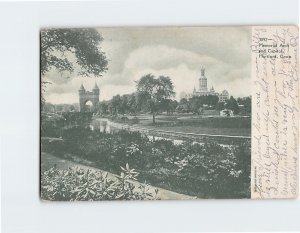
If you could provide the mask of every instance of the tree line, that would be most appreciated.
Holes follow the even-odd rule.
[[[166,76],[159,76],[157,79],[153,74],[148,74],[143,76],[140,80],[136,82],[136,92],[131,94],[119,95],[115,95],[111,100],[100,102],[97,111],[101,114],[108,114],[112,115],[125,114],[132,114],[134,115],[143,112],[150,112],[153,117],[153,123],[155,123],[155,117],[158,113],[165,112],[168,114],[173,114],[174,112],[183,113],[192,113],[201,115],[206,110],[219,110],[228,109],[232,110],[234,114],[251,115],[251,97],[244,97],[235,99],[232,95],[226,102],[219,102],[219,98],[215,95],[201,96],[194,96],[188,99],[183,97],[179,102],[173,98],[175,95],[174,86],[170,78]]]
[[[175,95],[174,86],[170,78],[166,76],[160,76],[156,78],[153,74],[145,74],[140,80],[136,82],[136,92],[128,95],[118,95],[114,96],[110,101],[102,101],[99,105],[99,110],[101,114],[108,114],[108,113],[113,115],[129,113],[132,114],[136,114],[142,112],[151,112],[153,119],[153,123],[155,123],[155,115],[162,111],[169,111],[171,112],[176,105],[177,100],[171,100]]]
[[[227,100],[224,102],[219,102],[219,97],[214,95],[209,95],[205,96],[192,96],[194,97],[188,99],[186,98],[182,98],[178,103],[178,107],[177,105],[176,111],[182,113],[187,113],[202,114],[204,110],[215,110],[220,111],[224,109],[228,109],[233,111],[235,113],[233,114],[251,115],[251,96],[247,97],[237,98],[237,99],[232,96]]]
[[[235,98],[232,95],[226,102],[219,102],[219,97],[215,95],[199,96],[194,96],[190,98],[183,98],[178,101],[174,99],[175,94],[174,90],[174,86],[170,78],[166,76],[160,76],[156,78],[153,74],[148,74],[143,76],[140,80],[136,81],[136,91],[130,94],[118,95],[113,96],[109,101],[102,101],[96,106],[94,106],[94,111],[102,115],[110,115],[115,116],[120,114],[122,115],[126,114],[135,115],[142,113],[151,113],[153,118],[153,123],[155,123],[155,116],[160,113],[164,112],[170,115],[175,112],[180,113],[191,113],[200,115],[204,114],[205,110],[213,110],[220,111],[224,109],[232,110],[235,115],[239,114],[242,115],[251,115],[251,97]],[[76,111],[73,105],[69,106],[67,111]],[[44,110],[52,108],[46,104]]]

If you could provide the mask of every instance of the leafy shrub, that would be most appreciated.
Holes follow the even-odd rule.
[[[157,199],[158,190],[155,190],[155,193],[150,192],[147,184],[140,184],[137,188],[131,180],[135,180],[139,173],[132,169],[130,169],[128,164],[126,164],[125,168],[121,167],[122,171],[121,175],[113,179],[108,177],[108,173],[92,170],[86,170],[79,168],[69,168],[69,170],[61,170],[54,168],[52,168],[44,172],[41,177],[41,198],[45,200],[58,201],[83,201],[87,200],[91,201],[108,200],[148,200]]]
[[[138,132],[131,132],[123,130],[109,134],[100,132],[93,131],[86,127],[72,127],[74,128],[64,129],[62,136],[63,141],[46,142],[42,141],[42,150],[64,157],[68,154],[93,162],[94,166],[115,173],[119,173],[119,168],[124,164],[128,163],[135,167],[140,174],[137,179],[142,182],[146,180],[152,185],[193,196],[212,198],[241,198],[250,196],[251,141],[239,139],[229,146],[224,145],[217,143],[212,139],[206,139],[201,142],[187,141],[181,144],[175,144],[171,141],[162,139],[158,140],[151,140]]]

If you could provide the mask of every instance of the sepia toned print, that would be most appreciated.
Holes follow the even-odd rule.
[[[53,201],[151,200],[214,198],[250,198],[253,194],[251,183],[253,144],[257,134],[253,129],[252,97],[257,91],[253,76],[253,66],[258,63],[253,62],[253,27],[126,27],[124,28],[46,29],[41,30],[41,182],[41,199]],[[265,190],[262,183],[259,190]],[[258,170],[266,165],[261,165]]]

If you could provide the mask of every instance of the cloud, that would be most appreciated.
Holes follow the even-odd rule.
[[[101,28],[99,31],[105,40],[100,44],[109,61],[108,70],[101,78],[92,77],[86,78],[76,76],[76,70],[72,75],[67,72],[59,73],[54,70],[49,71],[44,78],[53,84],[48,85],[45,95],[46,100],[55,103],[63,103],[67,101],[75,103],[78,102],[78,97],[77,92],[81,84],[84,84],[87,90],[91,90],[96,81],[101,90],[100,99],[110,99],[113,95],[130,93],[135,90],[135,81],[140,79],[144,74],[151,73],[156,76],[163,75],[169,76],[172,80],[178,97],[181,92],[189,93],[193,90],[194,86],[198,87],[198,79],[200,75],[201,66],[205,66],[209,86],[213,85],[216,91],[220,91],[225,88],[234,96],[240,96],[251,95],[249,90],[251,70],[250,58],[250,29],[241,27],[228,28],[208,27],[197,28],[193,27],[177,28]],[[74,59],[71,54],[69,59]],[[75,70],[81,67],[75,66]]]
[[[128,57],[124,65],[125,69],[130,70],[136,68],[149,68],[147,67],[158,69],[168,68],[172,67],[177,66],[182,63],[186,64],[190,67],[194,69],[200,69],[201,65],[209,65],[213,64],[217,62],[217,60],[213,58],[208,56],[195,53],[188,50],[179,49],[171,47],[164,45],[151,45],[149,46],[144,46],[131,52]]]
[[[170,77],[174,85],[174,90],[176,93],[176,97],[178,100],[180,92],[191,92],[193,89],[196,84],[197,86],[197,77],[199,77],[199,72],[189,68],[187,65],[182,63],[183,64],[179,64],[175,67],[170,67],[166,69],[154,69],[148,68],[142,69],[136,72],[134,78],[135,80],[139,80],[143,75],[150,73],[157,77],[161,75]]]

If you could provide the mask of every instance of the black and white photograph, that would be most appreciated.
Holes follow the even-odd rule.
[[[0,1],[1,36],[0,41],[1,116],[0,135],[0,224],[2,233],[54,233],[111,232],[122,233],[145,232],[296,232],[300,230],[299,169],[299,86],[299,0],[261,0],[243,1],[233,0],[187,1],[177,0],[33,1]]]
[[[95,28],[45,29],[41,30],[41,166],[41,199],[53,201],[146,200],[213,198],[250,198],[251,142],[251,52],[250,48],[251,32],[249,27],[131,27],[126,28]]]

